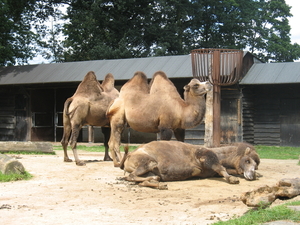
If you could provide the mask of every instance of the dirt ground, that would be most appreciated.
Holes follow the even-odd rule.
[[[242,203],[239,199],[242,193],[266,184],[272,186],[279,180],[283,178],[292,178],[299,177],[300,167],[297,160],[270,160],[262,159],[258,172],[262,175],[257,181],[250,181],[240,178],[240,184],[233,185],[229,184],[222,178],[213,178],[198,180],[190,180],[178,182],[167,182],[169,190],[159,190],[141,187],[119,179],[125,175],[121,169],[113,167],[113,162],[102,162],[104,153],[95,153],[79,151],[81,159],[90,160],[86,166],[79,167],[72,163],[63,163],[63,151],[56,151],[57,155],[20,155],[18,159],[30,173],[35,177],[31,180],[5,183],[0,183],[0,218],[1,224],[9,225],[62,224],[91,224],[178,224],[182,225],[189,224],[211,224],[220,220],[224,221],[236,216],[240,216],[251,209]],[[276,200],[272,205],[283,204],[282,200]],[[69,154],[73,159],[73,154],[69,150]],[[300,200],[299,196],[292,200]]]

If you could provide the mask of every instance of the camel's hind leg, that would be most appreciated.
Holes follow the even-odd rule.
[[[70,139],[70,143],[75,159],[76,165],[81,166],[82,166],[86,165],[84,161],[80,160],[79,159],[77,151],[77,141],[79,134],[80,131],[82,127],[82,125],[72,125],[72,131]]]
[[[101,127],[102,132],[104,136],[104,142],[105,152],[104,161],[112,161],[112,158],[110,157],[108,152],[109,150],[108,142],[110,138],[111,132],[111,128],[109,127]]]
[[[122,134],[125,124],[125,112],[122,100],[115,100],[114,102],[109,109],[107,113],[107,117],[110,119],[111,133],[110,138],[108,143],[110,152],[113,159],[113,162],[115,167],[119,167],[120,165],[120,160],[122,159],[120,151],[121,134]]]
[[[154,171],[158,172],[157,167],[157,163],[153,158],[146,155],[142,155],[133,158],[129,156],[127,161],[125,161],[125,168],[124,170],[128,169],[129,170],[133,170],[126,178],[125,176],[125,180],[139,183],[139,186],[156,188],[161,189],[167,189],[166,185],[159,182],[160,181],[160,177],[156,175],[155,175]]]
[[[71,132],[71,125],[68,120],[69,119],[65,117],[65,116],[64,114],[64,119],[63,136],[61,142],[64,152],[64,162],[72,162],[72,160],[68,157],[67,150],[69,139]]]

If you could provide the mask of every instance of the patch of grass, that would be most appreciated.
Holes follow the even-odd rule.
[[[20,174],[9,174],[7,175],[0,172],[0,182],[6,182],[22,180],[28,180],[32,178],[33,176],[29,173],[25,171],[24,173]]]
[[[54,152],[46,152],[30,151],[9,151],[7,152],[0,152],[0,153],[7,154],[12,154],[21,155],[19,154],[26,155],[56,155],[56,153]]]
[[[212,224],[217,225],[237,225],[252,224],[250,225],[260,224],[272,221],[281,220],[288,220],[296,222],[300,222],[300,211],[296,211],[288,208],[287,205],[300,205],[300,201],[296,201],[294,202],[265,209],[261,208],[255,210],[251,210],[244,215],[238,218],[223,222],[221,221]]]
[[[300,151],[300,147],[296,147],[280,146],[281,147],[275,146],[268,146],[256,145],[255,148],[261,158],[268,159],[299,159]]]
[[[82,150],[92,152],[105,152],[105,147],[102,145],[96,146],[98,145],[89,145],[91,146],[85,145],[77,145],[77,150]],[[53,150],[63,150],[62,146],[53,146]],[[129,146],[129,151],[131,151],[137,148],[137,146]],[[71,150],[71,148],[72,147],[68,146],[68,150]],[[122,151],[123,151],[123,146],[119,149]]]

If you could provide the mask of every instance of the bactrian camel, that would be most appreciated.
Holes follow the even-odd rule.
[[[158,71],[153,76],[149,86],[146,75],[142,72],[136,72],[130,80],[124,84],[120,91],[120,95],[109,108],[107,113],[111,126],[111,136],[109,142],[109,146],[115,167],[119,166],[121,158],[120,149],[120,137],[126,123],[133,129],[137,131],[151,133],[160,133],[161,140],[170,140],[173,132],[177,140],[184,141],[185,129],[194,127],[201,123],[205,114],[205,94],[211,89],[211,85],[207,82],[201,82],[197,79],[192,79],[184,88],[184,99],[182,99],[173,83],[169,80],[164,72]]]
[[[112,74],[107,74],[101,85],[98,81],[94,72],[90,70],[86,75],[83,80],[79,85],[74,95],[66,100],[64,104],[63,115],[63,128],[64,126],[63,136],[61,141],[64,151],[64,161],[69,162],[73,161],[68,156],[67,149],[70,136],[70,143],[75,159],[76,165],[80,166],[85,165],[85,162],[79,159],[76,148],[77,144],[77,138],[83,125],[101,126],[104,137],[105,154],[104,161],[110,161],[111,159],[108,153],[108,142],[110,135],[110,131],[109,122],[106,116],[106,112],[109,105],[119,94],[118,90],[114,88],[114,78]]]

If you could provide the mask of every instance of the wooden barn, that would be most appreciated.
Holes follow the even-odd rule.
[[[107,73],[112,73],[116,80],[115,84],[118,89],[137,71],[144,71],[150,80],[155,71],[163,70],[175,85],[180,93],[183,93],[183,87],[193,78],[190,54],[180,56],[172,56],[126,59],[89,61],[54,64],[29,65],[0,68],[0,141],[49,141],[53,142],[60,141],[62,137],[62,113],[64,101],[69,97],[73,95],[78,85],[88,71],[94,71],[101,82]],[[254,144],[281,145],[296,145],[299,141],[295,138],[299,131],[297,124],[299,129],[299,105],[294,104],[300,100],[296,82],[271,84],[259,83],[259,79],[253,80],[256,75],[264,77],[268,74],[274,74],[267,67],[274,64],[263,64],[248,52],[244,52],[243,61],[243,78],[239,84],[231,86],[221,87],[221,143],[227,143],[241,141],[247,141]],[[134,131],[126,128],[122,138],[122,142],[141,143],[157,139],[156,134],[147,134]],[[204,134],[204,123],[197,127],[186,131],[186,141],[195,144],[203,144]],[[88,130],[92,130],[85,127],[80,134],[79,141],[84,142],[93,141],[89,139]],[[102,142],[103,138],[99,128],[94,126],[94,142]],[[299,63],[289,63],[290,72]],[[298,108],[298,117],[289,115],[295,114]],[[266,69],[256,69],[258,65]],[[300,74],[298,68],[298,84]],[[287,125],[292,122],[293,127]]]

